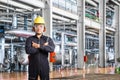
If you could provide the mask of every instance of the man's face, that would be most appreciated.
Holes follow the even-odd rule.
[[[34,26],[36,34],[37,33],[38,34],[42,34],[44,32],[44,28],[45,26],[41,24],[38,24]]]

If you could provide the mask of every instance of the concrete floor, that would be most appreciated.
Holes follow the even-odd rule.
[[[114,67],[110,67],[106,68],[91,68],[83,70],[73,69],[74,68],[70,69],[65,68],[67,69],[61,69],[53,71],[50,72],[50,80],[120,80],[120,74],[115,74],[114,71]],[[28,73],[26,72],[0,72],[0,80],[27,80],[28,78]]]

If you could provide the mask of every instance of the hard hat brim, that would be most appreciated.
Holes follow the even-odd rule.
[[[43,23],[34,23],[34,25],[46,25]]]

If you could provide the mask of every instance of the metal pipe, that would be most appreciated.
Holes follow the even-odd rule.
[[[12,25],[13,28],[17,28],[17,15],[15,14],[13,14]]]
[[[42,1],[34,0],[18,0],[20,1],[33,6],[40,8],[45,8],[45,6],[43,2]]]
[[[21,3],[10,0],[0,0],[0,2],[11,5],[11,6],[15,6],[20,8],[23,9],[30,10],[30,11],[34,8],[23,4],[21,4]],[[29,2],[29,1],[28,0],[28,2]],[[9,7],[10,7],[10,6],[9,5]]]
[[[24,16],[24,30],[27,30],[28,25],[27,16]]]

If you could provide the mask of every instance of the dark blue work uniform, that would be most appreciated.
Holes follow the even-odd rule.
[[[49,37],[42,35],[39,40],[36,35],[34,36],[30,36],[32,37],[27,38],[25,46],[26,53],[30,55],[29,58],[29,80],[37,80],[38,76],[39,75],[40,75],[40,79],[43,80],[49,80],[49,69],[48,54],[49,52],[53,52],[55,48],[55,46],[52,39]],[[36,48],[32,47],[32,41],[34,41],[36,43],[40,44],[40,48]],[[42,45],[45,43],[48,42],[48,45],[46,46]]]

